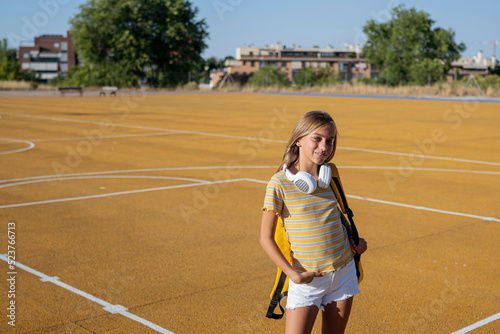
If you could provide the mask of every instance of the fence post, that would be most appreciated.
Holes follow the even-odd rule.
[[[387,71],[386,76],[386,88],[385,92],[387,95],[388,91],[388,78],[389,74]]]
[[[432,74],[428,73],[428,94],[430,94],[431,84],[431,75]]]

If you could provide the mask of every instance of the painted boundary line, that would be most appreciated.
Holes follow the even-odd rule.
[[[29,150],[35,147],[34,143],[30,141],[25,140],[13,139],[4,138],[0,138],[0,143],[1,145],[1,141],[5,141],[8,143],[23,143],[28,144],[28,146],[23,148],[9,151],[0,152],[0,155],[7,154],[16,153],[24,151]]]
[[[190,180],[197,183],[185,184],[153,188],[139,189],[103,194],[74,197],[40,201],[0,205],[0,209],[45,204],[72,201],[86,199],[99,198],[122,195],[171,189],[184,188],[196,186],[205,185],[224,183],[244,181],[257,182],[255,183],[267,184],[268,181],[259,180],[248,178],[241,178],[237,179],[234,179],[218,181],[210,181],[191,179]],[[490,221],[500,222],[500,218],[482,216],[443,210],[407,204],[369,198],[360,196],[346,195],[346,197],[378,203],[404,207],[420,210],[428,211],[472,218]],[[187,180],[184,178],[178,178],[181,179]],[[44,182],[42,180],[38,182]]]
[[[483,326],[489,323],[497,320],[500,319],[500,313],[498,313],[494,315],[484,319],[471,325],[460,330],[456,331],[450,334],[463,334],[471,331],[475,329]]]
[[[456,212],[429,208],[422,206],[418,206],[407,204],[387,201],[368,198],[369,197],[365,197],[350,195],[346,195],[346,197],[374,202],[378,203],[404,207],[420,210],[430,211],[434,212],[447,214],[479,219],[487,221],[493,221],[500,222],[499,218],[474,215]],[[266,184],[269,182],[265,181],[253,179],[246,179],[246,180],[259,183]]]
[[[58,277],[55,276],[51,277],[44,274],[22,264],[18,262],[15,262],[15,266],[24,270],[34,275],[40,277],[41,282],[50,282],[56,285],[81,296],[98,304],[102,305],[104,310],[112,314],[120,314],[130,319],[140,323],[158,332],[166,334],[175,334],[172,332],[167,330],[140,317],[128,312],[128,309],[123,306],[119,305],[113,305],[105,301],[60,281]],[[7,254],[0,254],[0,259],[8,263]]]
[[[385,204],[410,208],[421,210],[447,214],[460,216],[479,219],[487,221],[493,221],[500,222],[500,219],[492,217],[488,217],[469,214],[455,212],[451,211],[436,209],[420,206],[406,204],[394,202],[375,199],[370,198],[351,195],[346,195],[346,197],[362,200]]]
[[[20,203],[0,205],[0,209],[53,203],[96,198],[100,198],[121,195],[155,191],[190,187],[202,185],[206,185],[224,183],[243,181],[249,181],[263,184],[267,184],[268,181],[259,180],[248,178],[244,178],[216,181],[209,181],[194,179],[168,177],[164,177],[167,179],[172,179],[187,180],[195,182],[195,183],[161,187],[132,190],[111,193],[73,197],[41,201]],[[475,215],[450,211],[437,209],[414,205],[376,199],[361,196],[349,195],[346,197],[378,203],[410,208],[414,209],[447,214],[490,221],[500,222],[499,218]],[[54,181],[59,179],[53,178],[55,179],[49,179],[32,181],[20,182],[14,185],[36,182]],[[95,176],[80,176],[78,177],[67,177],[69,179],[91,178]],[[8,187],[13,184],[5,184],[0,187]],[[144,176],[135,176],[141,178],[148,178]]]
[[[198,183],[186,184],[154,188],[150,188],[134,190],[125,191],[103,194],[83,196],[57,199],[41,201],[20,203],[15,204],[1,205],[0,209],[36,205],[70,201],[86,199],[99,198],[121,195],[138,193],[147,192],[180,188],[184,188],[201,185],[205,185],[223,183],[239,181],[247,180],[245,179],[233,179],[231,180],[216,181],[212,182],[204,181]]]
[[[227,135],[215,133],[173,129],[134,125],[128,125],[116,123],[105,123],[106,125],[110,125],[125,128],[131,128],[158,131],[164,131],[179,134],[192,134],[215,137],[262,141],[262,142],[287,143],[287,141],[243,136]],[[416,157],[420,158],[452,161],[472,163],[500,166],[500,162],[489,162],[476,160],[434,156],[387,151],[358,148],[344,147],[340,146],[336,149],[341,149],[373,153],[382,154],[386,154],[402,156]],[[62,121],[78,123],[97,124],[104,124],[103,122],[94,121],[76,120],[64,118],[32,115],[1,112],[0,114],[6,114],[4,115],[32,118],[44,119],[58,121]]]
[[[434,97],[411,97],[384,95],[366,95],[344,94],[332,94],[310,93],[297,93],[275,92],[264,92],[256,94],[271,95],[283,95],[294,96],[327,97],[359,98],[385,99],[408,100],[436,101],[459,102],[468,102],[491,103],[500,103],[500,100],[496,99],[487,99],[474,97],[472,98],[450,98],[442,97],[444,98]]]
[[[154,168],[138,169],[120,170],[96,172],[76,173],[45,175],[29,177],[9,179],[0,180],[0,184],[2,183],[22,181],[47,180],[49,181],[53,179],[61,180],[65,180],[75,176],[105,175],[106,174],[131,173],[142,172],[167,171],[203,170],[210,169],[223,169],[228,167],[226,166],[195,166],[189,167],[176,167]],[[464,173],[481,174],[500,175],[500,171],[489,171],[467,170],[450,169],[430,168],[421,168],[405,167],[404,170],[426,171],[439,172],[449,172]],[[338,168],[345,169],[360,169],[391,170],[397,170],[401,169],[400,167],[384,166],[337,166]],[[264,168],[275,169],[276,165],[263,166],[259,166],[238,166],[234,168],[255,169],[262,169]],[[196,180],[200,182],[204,182],[206,181]]]
[[[122,138],[141,137],[162,136],[174,134],[175,133],[162,132],[160,133],[144,133],[134,134],[122,135],[100,136],[97,138],[101,139]],[[89,139],[89,137],[72,137],[68,138],[64,138],[46,139],[32,139],[31,142],[50,142],[67,141],[82,140]]]

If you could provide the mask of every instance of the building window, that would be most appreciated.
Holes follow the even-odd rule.
[[[254,67],[255,66],[255,62],[253,61],[251,61],[251,67]]]
[[[365,77],[365,72],[364,74],[363,72],[359,74],[359,78],[361,79]]]
[[[30,54],[28,53],[23,53],[23,58],[29,59],[30,58]]]
[[[54,43],[53,46],[55,48],[59,48],[60,46],[60,44],[58,43]]]
[[[61,42],[61,51],[67,51],[68,45],[68,43],[66,42]]]
[[[352,78],[355,79],[357,78],[357,73],[352,73]]]
[[[287,62],[284,62],[283,60],[282,64],[282,68],[286,68],[287,66]]]
[[[250,56],[253,56],[253,52],[251,50],[249,53]]]
[[[243,66],[245,66],[246,65],[246,61],[244,60],[243,62]]]
[[[339,63],[339,71],[344,71],[344,63]]]

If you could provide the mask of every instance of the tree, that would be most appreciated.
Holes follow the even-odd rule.
[[[315,86],[324,87],[331,86],[339,82],[340,82],[340,75],[332,69],[326,68],[313,69],[311,68],[303,68],[298,71],[294,79],[294,82],[297,87],[306,87]]]
[[[75,48],[85,67],[102,74],[111,72],[114,76],[130,77],[130,85],[139,78],[146,78],[149,84],[156,86],[168,86],[177,84],[187,80],[187,73],[202,62],[201,54],[207,46],[204,41],[208,36],[207,27],[204,19],[196,20],[197,8],[193,8],[189,0],[153,0],[149,1],[137,0],[89,0],[86,4],[80,5],[80,11],[70,22]],[[184,76],[177,76],[181,72],[185,72]],[[100,78],[101,81],[110,79]]]
[[[287,74],[279,69],[278,69],[271,65],[260,67],[259,71],[254,72],[250,78],[249,77],[248,84],[251,86],[265,86],[263,87],[272,86],[285,87],[290,85],[290,82],[287,77]]]
[[[30,73],[20,71],[20,64],[17,58],[17,49],[8,49],[8,43],[5,37],[0,44],[0,80],[29,80]]]
[[[456,35],[452,29],[432,28],[434,23],[429,14],[422,11],[418,11],[414,8],[407,9],[402,5],[392,9],[392,17],[387,22],[377,23],[370,19],[362,29],[367,36],[367,41],[363,47],[363,55],[373,63],[381,70],[379,77],[384,81],[388,76],[390,84],[410,83],[427,84],[430,73],[432,82],[439,80],[451,67],[451,62],[458,59],[461,52],[465,50],[465,43],[457,44],[454,39]]]

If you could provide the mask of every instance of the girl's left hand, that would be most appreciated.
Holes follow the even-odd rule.
[[[352,247],[356,252],[357,253],[361,255],[362,254],[367,250],[367,243],[365,239],[361,238],[359,238],[359,242],[357,246],[356,247],[352,238],[350,238],[350,242]]]

